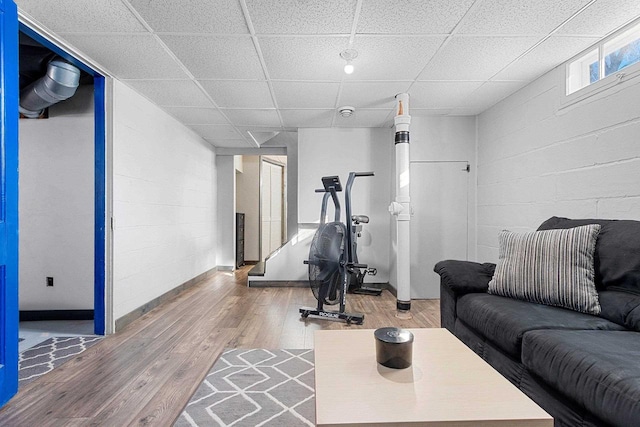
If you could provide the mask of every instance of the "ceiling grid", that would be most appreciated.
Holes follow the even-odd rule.
[[[636,0],[371,0],[107,0],[78,4],[76,0],[16,0],[21,14],[62,41],[159,106],[215,146],[229,148],[254,148],[261,138],[252,138],[247,131],[267,135],[304,127],[391,127],[395,108],[394,96],[400,91],[411,94],[411,115],[476,115],[577,54],[615,30],[640,16],[640,2]],[[358,51],[353,75],[343,73],[345,62],[338,54],[348,47]],[[355,114],[346,120],[336,112],[343,105],[355,106]]]

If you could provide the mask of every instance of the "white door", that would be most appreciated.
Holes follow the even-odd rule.
[[[283,169],[281,166],[270,164],[271,173],[270,184],[270,195],[271,199],[270,203],[271,213],[270,236],[270,253],[278,249],[282,244],[282,175]]]
[[[282,245],[283,215],[283,167],[266,161],[262,161],[261,184],[261,260],[263,260]]]
[[[434,265],[441,260],[449,259],[468,260],[468,175],[466,162],[411,162],[411,203],[414,213],[411,219],[411,299],[423,299],[440,298],[439,277],[433,270]]]

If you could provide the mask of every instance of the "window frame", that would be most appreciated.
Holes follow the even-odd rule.
[[[640,61],[632,64],[614,73],[605,76],[605,45],[611,43],[615,38],[636,27],[640,32],[640,19],[635,19],[602,39],[596,43],[585,49],[565,63],[565,98],[570,103],[584,99],[625,81],[636,78],[640,75]],[[570,70],[572,65],[577,61],[590,54],[594,49],[597,49],[599,76],[598,80],[572,92],[569,92],[569,79],[571,75]]]

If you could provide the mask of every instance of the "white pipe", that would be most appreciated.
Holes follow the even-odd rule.
[[[397,114],[394,119],[395,127],[396,178],[396,196],[389,209],[396,219],[397,231],[397,240],[396,263],[397,278],[396,282],[397,290],[397,312],[399,317],[410,317],[411,300],[410,293],[410,221],[411,217],[410,196],[410,156],[409,133],[411,118],[409,114],[409,95],[405,93],[396,94],[397,104]]]

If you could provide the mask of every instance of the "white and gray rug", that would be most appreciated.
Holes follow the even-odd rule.
[[[19,354],[19,387],[24,386],[32,381],[54,369],[98,342],[103,337],[99,336],[73,336],[71,337],[53,337],[46,340],[35,346],[24,351]]]
[[[255,349],[231,349],[225,351],[216,362],[203,382],[191,398],[184,411],[173,426],[179,427],[192,426],[315,426],[314,359],[313,350],[303,349],[277,350]]]

